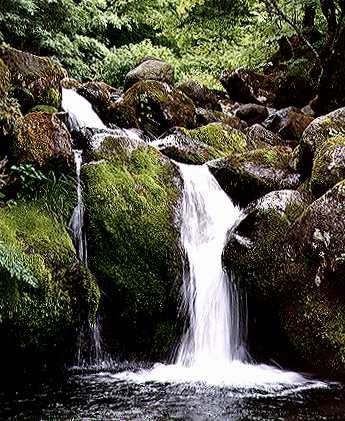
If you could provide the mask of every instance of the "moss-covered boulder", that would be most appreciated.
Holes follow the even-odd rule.
[[[151,146],[134,139],[106,136],[92,155],[93,162],[82,168],[82,179],[84,183],[85,223],[88,241],[88,252],[90,269],[95,275],[106,297],[103,304],[106,308],[106,327],[104,333],[110,346],[119,354],[127,356],[132,353],[149,355],[153,358],[161,357],[170,345],[174,337],[174,327],[176,320],[176,304],[171,293],[180,265],[179,251],[177,245],[178,236],[174,227],[175,213],[181,191],[181,181],[178,169],[174,164]]]
[[[133,69],[126,74],[125,80],[124,91],[126,91],[132,86],[140,81],[153,80],[164,83],[174,86],[174,68],[169,64],[157,58],[153,57],[144,57],[136,63]]]
[[[163,137],[151,142],[151,145],[168,157],[178,162],[188,164],[201,164],[220,157],[224,156],[226,155],[216,148],[199,141],[189,135],[188,130],[181,128],[175,128],[168,131]]]
[[[315,154],[310,182],[310,187],[312,192],[315,197],[319,197],[325,193],[336,184],[344,179],[345,179],[345,137],[339,136],[330,139],[323,144]]]
[[[123,96],[123,102],[129,106],[135,109],[136,117],[139,123],[140,128],[157,136],[163,133],[169,129],[175,126],[190,128],[194,127],[195,123],[195,105],[186,95],[167,84],[156,81],[141,81],[132,86]]]
[[[280,297],[280,311],[283,322],[292,343],[302,356],[315,365],[318,369],[329,372],[345,374],[345,243],[344,239],[345,221],[345,184],[344,180],[312,204],[289,228],[282,244],[281,261],[275,283],[275,287]]]
[[[274,190],[289,189],[296,189],[300,183],[300,174],[296,173],[290,166],[292,155],[291,149],[286,147],[277,146],[263,149],[259,149],[239,154],[234,154],[224,158],[219,158],[213,161],[207,163],[210,170],[226,193],[231,197],[234,202],[242,207],[247,206],[250,202],[263,196],[269,192]]]
[[[15,89],[15,96],[19,101],[22,107],[24,113],[29,109],[36,105],[42,104],[51,106],[58,108],[61,102],[61,87],[60,82],[66,75],[66,71],[55,61],[49,58],[36,56],[32,54],[17,50],[9,47],[0,46],[0,57],[11,72],[11,82]]]
[[[309,178],[312,170],[314,156],[320,147],[321,148],[324,143],[331,138],[338,135],[343,136],[345,131],[345,106],[328,114],[317,118],[308,125],[301,138],[299,148],[299,154],[297,164],[297,168],[305,178]]]
[[[244,289],[253,297],[268,304],[273,308],[277,306],[277,302],[273,286],[277,267],[280,262],[279,250],[285,234],[288,228],[313,201],[310,195],[292,190],[281,190],[271,192],[248,205],[243,212],[241,217],[231,230],[228,241],[223,251],[223,263],[229,274],[234,273]]]
[[[58,364],[64,364],[64,354],[72,355],[79,330],[89,314],[94,317],[97,310],[100,294],[97,284],[84,265],[77,257],[71,241],[64,227],[48,214],[44,204],[19,202],[21,203],[0,207],[0,279],[0,328],[1,348],[0,355],[7,356],[6,361],[11,361],[17,357],[16,364],[21,365],[24,361],[30,365],[34,361],[28,361],[31,356],[45,363],[49,357]]]
[[[19,103],[14,99],[13,99],[6,96],[0,100],[0,128],[1,150],[0,155],[10,155],[10,148],[13,141],[18,136],[20,129],[23,117],[20,108]]]
[[[32,112],[24,117],[21,122],[18,135],[13,141],[12,150],[14,159],[16,163],[32,164],[40,166],[62,164],[70,166],[74,166],[74,157],[71,144],[71,138],[66,126],[56,115],[49,112]]]

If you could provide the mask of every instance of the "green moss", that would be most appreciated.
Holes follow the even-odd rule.
[[[29,346],[37,351],[43,351],[47,348],[61,344],[69,340],[75,340],[75,336],[89,312],[94,315],[97,309],[100,296],[98,288],[93,278],[81,262],[77,258],[71,241],[63,225],[53,219],[41,209],[37,208],[34,203],[21,202],[15,205],[0,208],[0,244],[9,250],[13,250],[13,263],[18,267],[23,266],[26,272],[22,270],[20,274],[12,270],[10,282],[7,276],[7,284],[1,283],[2,287],[6,289],[9,299],[2,309],[2,319],[12,326],[13,333],[19,338],[22,347]],[[33,281],[29,286],[20,279],[26,274],[31,274]],[[1,271],[6,271],[6,265],[0,261]]]
[[[4,63],[2,59],[0,59],[0,98],[3,98],[8,91],[11,78],[11,76],[10,72],[8,68]]]
[[[196,140],[207,144],[213,147],[226,154],[239,153],[245,152],[247,149],[246,137],[243,133],[228,126],[222,124],[212,123],[198,129],[190,130],[186,130],[180,129],[188,136]]]
[[[173,226],[174,210],[179,194],[174,178],[179,177],[176,167],[150,146],[139,146],[134,150],[112,155],[108,151],[106,155],[107,163],[103,161],[83,168],[82,177],[85,187],[84,191],[85,201],[85,220],[88,238],[88,246],[91,269],[99,281],[102,288],[111,299],[115,323],[114,336],[127,343],[136,335],[136,341],[140,337],[146,337],[148,331],[154,331],[157,324],[162,323],[161,317],[180,263],[177,253],[177,234]],[[103,148],[99,157],[105,157]],[[106,139],[107,147],[111,140]]]

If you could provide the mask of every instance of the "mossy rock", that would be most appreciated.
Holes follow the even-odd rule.
[[[162,83],[157,81],[141,81],[132,86],[123,96],[123,102],[129,106],[135,109],[136,117],[140,127],[147,132],[157,136],[163,133],[174,126],[178,126],[187,128],[191,128],[195,126],[195,105],[185,94],[177,90],[166,83]]]
[[[41,57],[9,47],[0,46],[0,57],[11,72],[11,83],[13,84],[15,97],[18,98],[24,113],[29,109],[37,105],[48,105],[57,108],[61,105],[61,80],[66,77],[66,71],[55,61],[46,57]]]
[[[343,136],[345,132],[345,106],[328,114],[317,118],[308,125],[301,138],[299,146],[299,154],[297,164],[298,171],[300,171],[304,178],[310,178],[313,165],[314,154],[320,149],[325,142],[335,136]]]
[[[250,202],[263,196],[273,190],[290,189],[296,189],[300,183],[300,174],[296,173],[289,165],[292,157],[292,152],[290,148],[277,146],[268,148],[255,150],[239,154],[235,154],[206,163],[210,170],[226,193],[231,197],[234,202],[242,207],[247,206]]]
[[[23,117],[20,109],[19,103],[15,100],[7,96],[0,100],[0,128],[1,138],[4,140],[1,145],[1,150],[0,155],[9,155],[10,151],[10,146],[15,138],[16,139],[20,131],[21,126]]]
[[[283,146],[285,143],[281,138],[272,132],[266,129],[260,124],[255,124],[243,132],[246,134],[246,139],[247,145],[249,150],[261,149],[268,148],[272,146]]]
[[[225,154],[216,148],[189,136],[189,131],[182,128],[175,128],[170,130],[160,138],[155,141],[151,142],[151,145],[168,157],[176,161],[181,163],[199,165],[214,159],[225,156]]]
[[[71,144],[71,138],[66,126],[56,115],[49,112],[33,112],[25,116],[22,120],[18,135],[14,140],[12,147],[13,156],[16,163],[22,164],[31,164],[39,166],[63,164],[72,167],[74,166],[74,157]]]
[[[237,222],[231,230],[228,241],[223,251],[223,263],[229,274],[235,274],[235,279],[239,280],[241,287],[247,291],[251,297],[263,302],[273,309],[277,308],[277,301],[274,289],[274,284],[276,269],[280,262],[279,250],[285,234],[288,228],[312,202],[312,196],[292,190],[281,190],[271,192],[248,205]]]
[[[35,355],[45,358],[45,354],[60,352],[70,353],[73,349],[79,330],[89,314],[95,318],[100,296],[97,284],[82,262],[78,260],[73,245],[63,225],[51,217],[45,209],[44,204],[20,202],[0,208],[0,270],[1,274],[0,325],[0,334],[3,348],[9,346],[8,352],[16,352],[20,349],[28,350]]]
[[[177,167],[151,146],[139,142],[135,148],[130,138],[126,144],[123,139],[107,136],[92,156],[94,162],[82,167],[82,178],[84,185],[85,215],[85,224],[88,241],[89,264],[107,298],[103,304],[106,308],[108,329],[104,333],[110,345],[117,353],[127,357],[133,353],[147,357],[160,358],[168,345],[161,336],[167,337],[166,328],[162,330],[162,326],[169,326],[169,339],[173,341],[177,304],[171,305],[172,296],[171,291],[180,269],[180,261],[177,243],[178,235],[174,224],[176,208],[180,197],[181,181]]]
[[[345,260],[344,256],[345,244],[344,240],[345,220],[345,182],[342,181],[313,203],[302,214],[289,228],[282,243],[279,270],[276,277],[275,288],[279,295],[280,311],[283,323],[292,343],[298,352],[319,370],[341,374],[345,374]]]
[[[315,155],[313,163],[313,167],[310,182],[310,187],[312,192],[315,197],[319,197],[325,193],[336,184],[344,179],[345,179],[345,137],[339,136],[326,141],[318,150]]]
[[[134,108],[121,100],[111,104],[102,114],[103,120],[106,124],[115,125],[121,128],[125,128],[129,129],[133,128],[140,129],[139,124],[136,116],[136,112]]]
[[[111,87],[103,82],[97,82],[91,81],[83,84],[76,89],[77,93],[82,96],[89,102],[90,102],[95,109],[98,114],[102,115],[104,111],[109,107],[111,98],[110,93]]]

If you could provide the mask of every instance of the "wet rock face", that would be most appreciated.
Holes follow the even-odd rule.
[[[274,287],[279,292],[281,316],[285,327],[293,344],[303,356],[321,370],[327,370],[344,374],[345,370],[345,262],[344,254],[345,246],[344,234],[345,226],[344,214],[345,210],[345,183],[344,180],[312,204],[295,222],[289,229],[282,244],[281,262]]]
[[[191,128],[195,126],[195,105],[186,95],[167,84],[155,81],[143,81],[135,84],[123,95],[123,103],[134,108],[139,125],[142,129],[157,136],[163,133],[174,126],[178,126],[187,128]]]
[[[244,210],[241,217],[229,233],[229,238],[223,253],[223,262],[229,274],[234,273],[244,289],[253,297],[270,305],[272,309],[278,307],[273,287],[276,269],[279,264],[279,250],[286,231],[290,225],[307,207],[313,201],[310,195],[292,190],[280,190],[271,192],[249,204]]]
[[[71,136],[64,123],[54,114],[47,112],[33,112],[28,114],[22,119],[19,132],[17,137],[14,141],[12,148],[14,158],[17,163],[33,164],[38,166],[63,164],[72,167],[74,166],[74,157],[71,144]]]
[[[292,155],[290,148],[277,146],[264,149],[255,150],[238,155],[234,155],[212,161],[207,164],[211,172],[216,178],[220,185],[236,204],[244,207],[254,200],[266,194],[271,191],[281,189],[296,189],[300,183],[300,175],[292,170],[289,165]]]
[[[174,87],[174,68],[170,65],[157,58],[151,57],[146,57],[148,58],[141,59],[130,72],[127,73],[125,80],[124,91],[126,91],[132,86],[136,83],[147,80],[153,80],[168,84]]]

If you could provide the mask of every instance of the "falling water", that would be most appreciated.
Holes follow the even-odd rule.
[[[240,296],[239,292],[235,286],[231,286],[228,278],[222,267],[221,257],[228,229],[235,223],[240,213],[220,187],[206,166],[199,166],[179,165],[184,181],[184,190],[182,216],[181,239],[188,261],[185,269],[183,284],[183,309],[187,309],[189,316],[189,327],[182,338],[177,357],[176,363],[186,367],[206,365],[210,366],[226,364],[234,360],[244,361],[246,357],[244,340],[245,314],[241,318]]]

